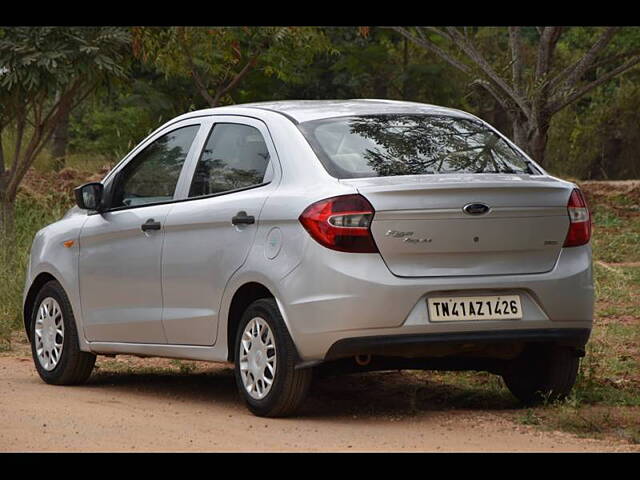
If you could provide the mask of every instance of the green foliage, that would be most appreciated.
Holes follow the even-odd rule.
[[[67,89],[81,81],[89,83],[101,81],[108,77],[121,77],[125,75],[124,48],[129,43],[129,34],[127,30],[119,27],[11,27],[1,29],[0,45],[0,124],[9,122],[13,110],[28,108],[29,104],[50,100],[58,93]]]
[[[20,196],[16,203],[16,224],[14,237],[11,241],[0,238],[0,345],[8,343],[11,331],[22,328],[22,296],[28,259],[31,245],[35,233],[43,227],[61,218],[64,213],[70,206],[70,199],[53,192],[49,195],[45,195],[38,199]]]
[[[309,27],[135,27],[134,32],[134,50],[144,61],[154,64],[158,70],[169,76],[193,78],[203,95],[208,95],[209,104],[233,102],[229,95],[237,85],[234,83],[237,77],[243,78],[244,71],[259,70],[266,76],[273,76],[282,81],[294,83],[301,80],[300,69],[312,60],[315,54],[328,49],[329,45],[321,30]]]
[[[0,141],[4,130],[10,129],[15,133],[11,160],[7,156],[4,145],[0,142],[0,236],[12,238],[15,232],[15,217],[14,202],[21,182],[60,124],[70,111],[99,85],[125,75],[125,55],[129,41],[128,30],[118,27],[15,27],[0,29]]]
[[[72,116],[70,124],[70,149],[72,153],[88,156],[106,156],[117,161],[155,129],[172,118],[192,110],[206,107],[205,102],[198,95],[189,79],[169,78],[139,63],[134,63],[131,68],[129,81],[118,88],[104,89],[98,92],[91,101],[86,102],[77,109]]]
[[[640,137],[637,132],[640,121],[640,74],[634,72],[625,77],[614,80],[594,90],[590,96],[561,112],[553,119],[547,152],[549,169],[560,175],[567,175],[583,179],[619,179],[640,177],[640,162],[637,155],[640,150]]]
[[[4,29],[0,40],[0,62],[4,68],[4,73],[0,79],[2,89],[20,88],[25,91],[54,92],[79,76],[94,77],[105,71],[121,75],[125,74],[117,56],[108,56],[128,43],[128,34],[122,28],[101,28],[93,27],[71,28],[49,27],[36,28],[30,27],[14,27]]]

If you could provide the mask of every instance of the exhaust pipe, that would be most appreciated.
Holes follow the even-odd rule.
[[[356,363],[360,366],[367,366],[371,361],[371,356],[372,355],[369,354],[365,355],[356,355],[354,358]]]

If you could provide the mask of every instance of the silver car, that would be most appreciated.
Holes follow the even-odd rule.
[[[593,305],[589,210],[577,185],[550,176],[507,138],[479,118],[462,111],[417,103],[380,100],[288,101],[239,105],[190,112],[164,124],[133,149],[100,183],[90,183],[75,189],[77,205],[60,220],[39,231],[33,241],[24,296],[24,319],[38,373],[47,384],[77,384],[88,380],[97,355],[128,354],[233,363],[240,396],[255,415],[276,417],[292,414],[305,398],[313,371],[346,372],[391,369],[485,370],[502,376],[509,390],[524,403],[564,397],[571,391],[592,325]]]

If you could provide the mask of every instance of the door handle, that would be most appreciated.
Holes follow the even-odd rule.
[[[160,230],[161,228],[161,223],[151,218],[152,219],[148,219],[145,223],[141,225],[141,229],[144,233],[145,232],[149,230]]]
[[[244,224],[254,224],[255,222],[255,217],[253,216],[247,215],[246,211],[240,211],[233,217],[232,218],[232,223],[233,225]]]

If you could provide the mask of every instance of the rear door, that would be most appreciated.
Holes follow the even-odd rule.
[[[167,219],[162,263],[163,323],[169,344],[212,345],[216,342],[219,308],[225,287],[232,274],[244,263],[255,238],[261,209],[268,195],[275,187],[280,177],[274,148],[267,128],[261,121],[245,117],[214,116],[207,125],[209,132],[204,148],[189,168],[189,178],[182,201],[175,204]]]

